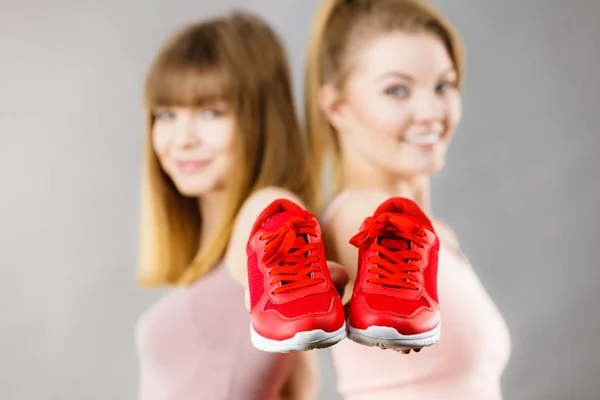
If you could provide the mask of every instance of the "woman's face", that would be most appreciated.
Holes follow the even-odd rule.
[[[152,143],[156,154],[163,169],[172,180],[181,194],[191,197],[199,197],[213,191],[223,188],[232,165],[235,124],[229,105],[225,102],[218,102],[209,106],[197,109],[178,107],[165,107],[152,110],[154,119],[152,131]]]
[[[432,34],[395,32],[380,35],[362,45],[350,60],[352,68],[337,105],[329,110],[328,114],[332,123],[337,128],[341,145],[345,156],[359,157],[381,170],[397,176],[407,177],[432,174],[438,171],[443,167],[448,146],[457,125],[461,118],[461,98],[457,86],[457,74],[447,50],[442,41]]]

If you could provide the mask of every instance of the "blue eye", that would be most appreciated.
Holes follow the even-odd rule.
[[[174,119],[176,115],[175,114],[173,111],[166,110],[164,111],[158,111],[154,113],[154,115],[155,119],[166,120]]]
[[[409,91],[407,87],[403,85],[395,85],[385,90],[386,94],[391,95],[397,97],[404,97],[408,96]]]
[[[219,110],[212,108],[206,108],[208,109],[204,109],[201,111],[201,115],[206,118],[216,118],[222,115],[223,113]]]
[[[449,82],[444,82],[438,84],[435,89],[436,93],[444,93],[456,87],[456,84]]]

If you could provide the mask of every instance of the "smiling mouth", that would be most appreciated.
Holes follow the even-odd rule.
[[[205,167],[210,164],[211,160],[183,160],[181,161],[177,161],[176,164],[179,170],[183,172],[195,172]]]
[[[419,145],[431,145],[437,143],[441,139],[442,135],[441,133],[430,133],[432,134],[420,135],[416,135],[406,136],[402,138],[402,141],[407,143]]]

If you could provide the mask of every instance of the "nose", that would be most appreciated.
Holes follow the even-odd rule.
[[[444,102],[434,93],[421,93],[413,98],[414,104],[413,113],[413,117],[416,123],[432,123],[441,121],[444,118],[445,110]]]
[[[180,122],[177,127],[177,131],[174,137],[174,145],[181,147],[188,147],[196,145],[200,142],[199,138],[200,138],[198,127],[194,118],[190,117],[181,118]]]

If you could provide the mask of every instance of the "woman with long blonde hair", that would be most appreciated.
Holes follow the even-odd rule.
[[[312,399],[315,395],[314,356],[307,353],[283,354],[262,352],[252,346],[243,289],[247,285],[245,246],[256,216],[275,199],[288,199],[309,208],[313,201],[313,186],[293,102],[288,64],[280,42],[271,29],[257,17],[247,13],[236,12],[226,16],[188,25],[177,32],[166,42],[153,62],[146,80],[145,100],[148,128],[144,156],[139,277],[140,284],[148,289],[168,285],[173,288],[139,319],[136,338],[140,362],[140,399],[197,399],[220,400]]]
[[[324,0],[321,5],[313,27],[306,72],[306,122],[314,166],[322,171],[328,164],[333,167],[334,197],[329,203],[323,222],[330,258],[349,268],[350,285],[344,300],[350,303],[350,338],[364,344],[390,346],[404,338],[389,328],[380,338],[369,337],[374,332],[385,332],[381,327],[353,328],[353,318],[359,321],[361,312],[380,319],[412,321],[430,327],[425,341],[415,340],[403,350],[408,354],[411,348],[420,352],[406,356],[345,340],[331,349],[338,378],[338,390],[344,399],[492,400],[501,398],[500,378],[509,357],[509,336],[504,321],[461,250],[456,236],[448,226],[433,218],[430,205],[430,178],[443,167],[448,146],[461,118],[461,87],[464,77],[462,47],[455,28],[427,2],[415,0]],[[429,231],[430,243],[437,243],[439,250],[423,253],[424,231]],[[396,241],[388,240],[393,232],[405,232]],[[418,264],[427,257],[431,258],[429,267]],[[410,209],[412,214],[407,217],[401,213]]]

